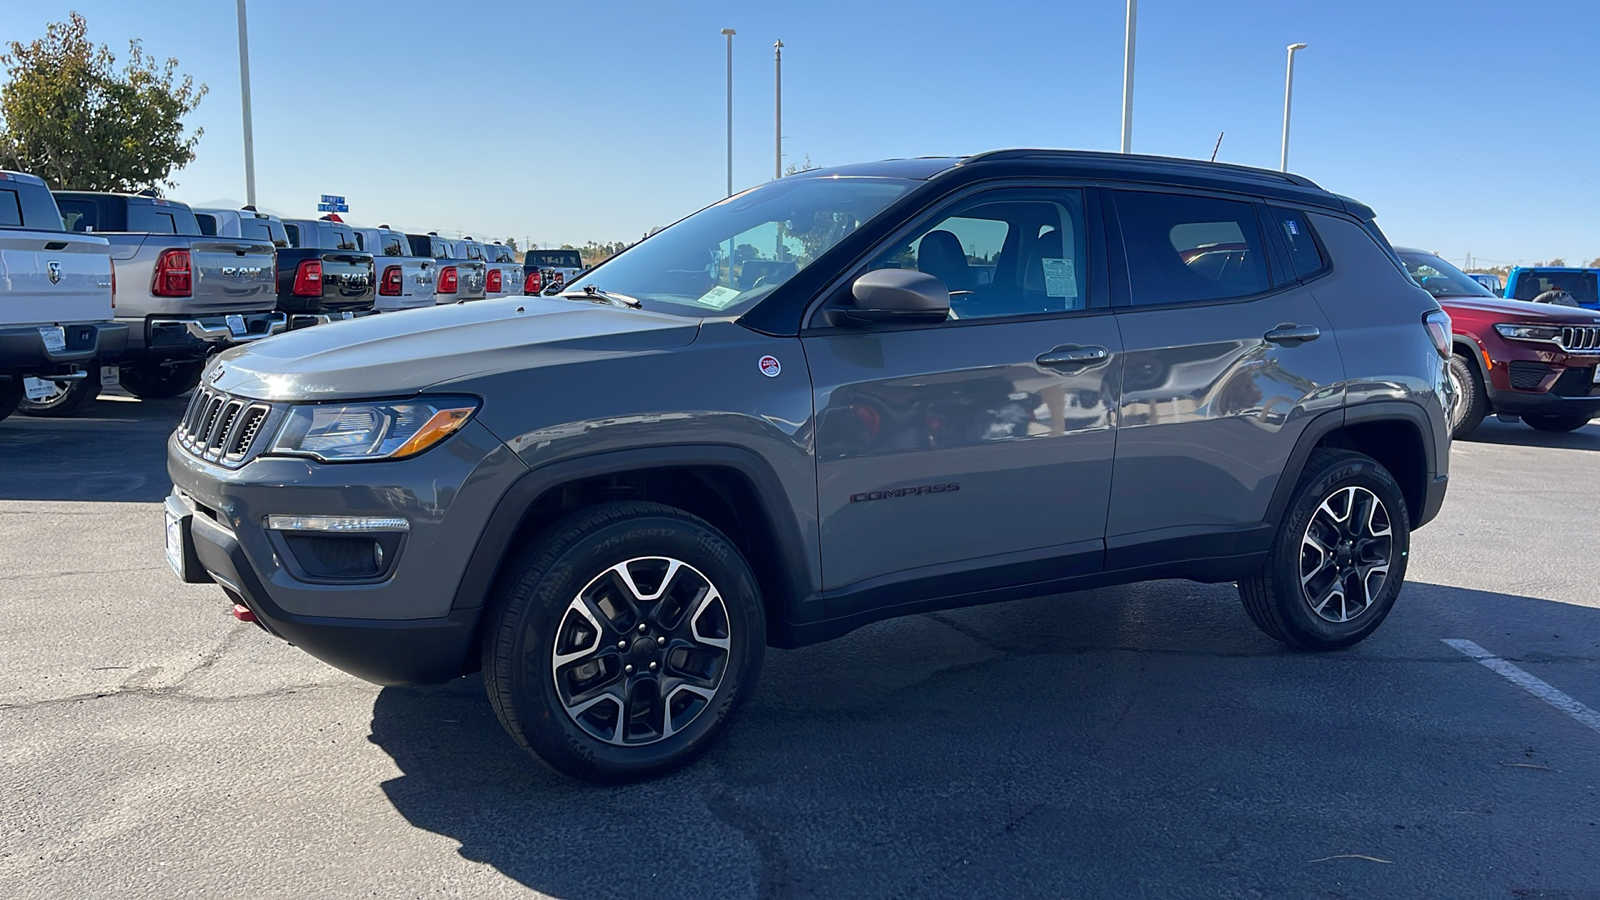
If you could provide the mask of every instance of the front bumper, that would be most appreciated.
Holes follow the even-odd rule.
[[[47,375],[66,374],[78,367],[92,364],[97,359],[110,359],[122,353],[128,341],[129,328],[123,323],[100,322],[62,325],[9,327],[0,330],[0,373],[18,375]],[[51,350],[43,330],[57,329],[64,346],[61,350]]]
[[[219,583],[234,602],[250,608],[264,628],[340,669],[378,684],[412,684],[445,681],[471,668],[479,608],[451,609],[466,566],[496,503],[526,467],[496,438],[475,421],[434,449],[408,460],[333,465],[292,458],[258,457],[234,470],[198,458],[169,439],[168,466],[175,488],[166,505],[188,547],[185,581]],[[308,575],[278,533],[265,528],[268,515],[314,515],[403,517],[410,529],[380,579],[330,579]]]

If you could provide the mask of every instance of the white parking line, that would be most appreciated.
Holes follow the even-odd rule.
[[[1461,639],[1441,639],[1448,645],[1493,671],[1581,723],[1600,733],[1600,714],[1594,710],[1540,679],[1501,658],[1495,656],[1474,642]]]

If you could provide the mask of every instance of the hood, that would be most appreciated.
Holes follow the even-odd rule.
[[[1558,324],[1583,325],[1600,325],[1600,315],[1588,309],[1493,297],[1462,296],[1458,297],[1437,297],[1437,301],[1447,313],[1454,309],[1460,309],[1508,316],[1520,322],[1548,322]]]
[[[406,396],[441,383],[489,373],[685,346],[695,340],[699,319],[555,298],[510,297],[389,313],[309,328],[227,350],[206,370],[205,382],[229,393],[262,400],[314,400]]]

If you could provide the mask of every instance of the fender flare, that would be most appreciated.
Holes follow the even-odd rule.
[[[765,460],[751,450],[731,445],[671,445],[613,451],[554,462],[534,468],[517,479],[501,498],[477,542],[451,605],[453,610],[483,607],[526,515],[543,495],[568,483],[601,476],[668,468],[691,467],[731,469],[743,476],[755,492],[766,527],[773,538],[773,550],[782,562],[783,571],[772,582],[782,586],[784,596],[771,598],[792,623],[800,612],[802,599],[814,594],[799,526],[793,517],[777,514],[793,505],[777,474]],[[768,623],[770,629],[786,623]]]
[[[1309,457],[1318,444],[1330,434],[1347,426],[1382,421],[1403,421],[1417,430],[1423,450],[1425,478],[1431,482],[1438,474],[1438,448],[1432,437],[1432,423],[1426,411],[1416,403],[1399,400],[1381,400],[1325,412],[1307,424],[1299,437],[1272,497],[1264,522],[1276,527],[1281,521],[1290,499],[1298,485]]]

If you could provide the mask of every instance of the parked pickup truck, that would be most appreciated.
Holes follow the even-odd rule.
[[[374,255],[377,290],[376,309],[385,312],[435,305],[435,279],[436,261],[430,257],[416,256],[406,235],[383,225],[376,228],[356,228],[355,234],[358,247]]]
[[[492,299],[520,293],[519,282],[523,275],[522,268],[516,261],[513,251],[499,242],[488,244],[482,244],[481,248],[486,265],[485,297]]]
[[[148,399],[176,396],[195,386],[208,355],[235,344],[256,340],[283,330],[285,318],[275,311],[272,284],[274,246],[268,241],[240,237],[204,236],[190,206],[147,195],[59,191],[53,193],[68,231],[96,235],[107,239],[116,274],[114,293],[116,321],[127,324],[127,345],[112,367],[91,368],[86,375],[50,397],[23,401],[22,411],[31,415],[64,416],[73,414],[98,395],[105,379],[116,378],[131,394]]]
[[[575,249],[529,249],[525,254],[523,263],[524,295],[537,295],[548,289],[559,289],[579,276],[584,270],[580,252]]]
[[[481,258],[469,259],[462,243],[441,238],[435,231],[424,235],[406,234],[416,256],[427,256],[435,259],[438,265],[435,288],[435,303],[440,304],[485,298],[486,265]]]
[[[203,235],[211,236],[239,237],[270,241],[277,248],[287,248],[289,244],[286,230],[281,219],[276,215],[260,212],[249,205],[239,210],[212,208],[197,208],[193,210]]]
[[[278,309],[288,315],[291,329],[375,314],[374,267],[373,254],[360,250],[353,228],[341,222],[325,217],[320,219],[285,219],[284,224],[291,247],[278,251],[277,264]]]
[[[86,379],[90,370],[98,368],[98,355],[120,353],[127,340],[127,325],[113,323],[113,273],[109,242],[104,238],[66,233],[55,199],[41,178],[18,172],[0,171],[0,420],[14,411],[27,395],[39,399],[61,391],[63,386]]]

